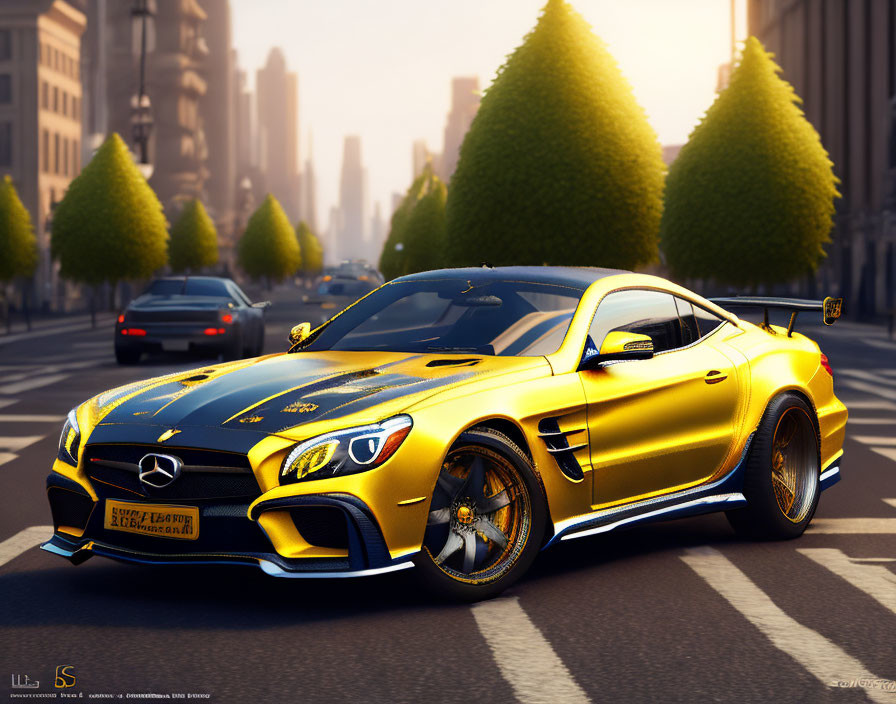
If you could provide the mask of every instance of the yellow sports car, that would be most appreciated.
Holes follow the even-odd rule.
[[[840,313],[840,300],[720,299],[715,303],[661,278],[616,270],[554,267],[482,268],[433,271],[399,278],[379,288],[311,332],[307,323],[293,328],[290,352],[206,367],[137,383],[100,394],[70,412],[47,484],[55,531],[43,548],[78,563],[94,554],[144,563],[249,563],[280,577],[334,577],[367,575],[413,567],[431,588],[456,599],[483,599],[498,593],[524,573],[539,550],[554,543],[652,520],[724,510],[737,532],[765,539],[800,536],[815,513],[820,491],[838,481],[847,410],[833,394],[832,370],[815,342],[793,331],[797,312],[819,311],[829,325]],[[755,326],[725,309],[737,306],[765,307],[765,322]],[[788,328],[768,324],[769,308],[791,312]]]

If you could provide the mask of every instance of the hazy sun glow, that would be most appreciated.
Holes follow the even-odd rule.
[[[326,227],[326,215],[337,200],[343,136],[361,134],[364,162],[369,172],[369,203],[379,201],[386,217],[391,211],[391,193],[406,190],[411,178],[411,143],[423,137],[434,151],[441,151],[452,76],[478,75],[485,89],[504,59],[534,25],[545,0],[258,0],[232,0],[234,39],[241,65],[253,86],[255,70],[264,65],[270,47],[281,46],[291,70],[298,72],[300,111],[300,160],[307,157],[309,131],[313,133],[314,162],[317,174],[320,227]],[[714,98],[718,66],[729,59],[729,0],[572,0],[572,4],[609,46],[664,145],[682,143]],[[737,39],[745,38],[745,0],[737,0]]]

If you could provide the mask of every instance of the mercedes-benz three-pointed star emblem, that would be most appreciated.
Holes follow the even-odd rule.
[[[163,488],[169,485],[179,477],[184,463],[178,458],[170,455],[156,454],[147,454],[139,461],[139,479],[141,483],[153,488]]]

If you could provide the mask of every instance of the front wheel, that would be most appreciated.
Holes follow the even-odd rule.
[[[505,435],[487,428],[475,428],[463,433],[447,455],[434,490],[422,550],[415,560],[418,575],[428,588],[445,597],[465,601],[475,601],[496,596],[518,579],[529,568],[541,546],[547,514],[547,507],[541,487],[528,457]]]
[[[819,499],[820,454],[817,427],[812,409],[799,397],[786,393],[771,401],[755,433],[744,473],[744,494],[748,502],[745,508],[727,512],[727,518],[737,533],[746,537],[762,539],[788,539],[801,536],[814,515]]]

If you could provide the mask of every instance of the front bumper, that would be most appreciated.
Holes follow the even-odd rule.
[[[409,557],[392,558],[373,514],[364,502],[348,494],[316,494],[260,501],[253,506],[251,517],[246,515],[250,505],[241,500],[200,500],[164,501],[172,505],[193,505],[199,508],[199,537],[189,541],[108,530],[104,524],[104,501],[110,499],[141,503],[140,497],[123,495],[124,488],[93,482],[99,493],[94,500],[78,482],[54,472],[48,477],[47,487],[54,523],[54,536],[40,547],[44,550],[67,558],[74,564],[79,564],[95,554],[127,562],[149,564],[228,564],[255,565],[272,576],[318,578],[367,576],[413,567]],[[296,536],[306,524],[308,510],[329,511],[328,524],[338,535],[335,546],[310,551],[315,557],[282,556],[276,549],[277,536],[269,535],[269,531],[292,530]],[[158,505],[159,500],[147,496],[142,502]],[[327,536],[320,536],[317,542],[327,542]],[[305,529],[314,538],[311,527]]]

